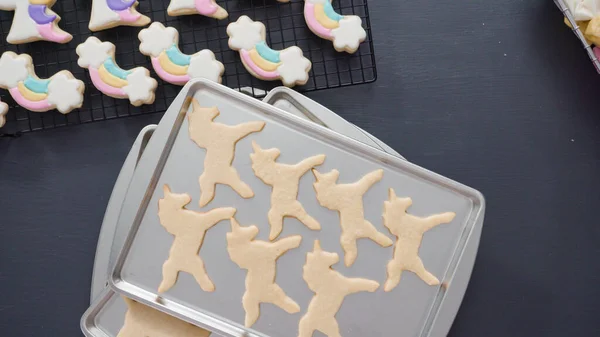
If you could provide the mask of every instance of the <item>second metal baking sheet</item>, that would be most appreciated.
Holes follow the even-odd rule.
[[[327,155],[326,162],[317,169],[322,172],[338,168],[341,173],[338,183],[354,182],[372,170],[384,168],[384,178],[367,192],[364,197],[365,217],[381,231],[391,237],[382,224],[381,215],[388,188],[392,186],[400,197],[407,196],[414,200],[410,213],[420,216],[449,211],[457,212],[453,223],[439,226],[426,233],[420,252],[426,268],[444,282],[448,281],[466,240],[465,236],[483,211],[483,198],[474,190],[348,138],[285,113],[273,107],[224,87],[203,81],[187,84],[182,93],[197,99],[203,107],[217,106],[222,114],[215,120],[228,125],[263,119],[267,124],[262,132],[250,135],[238,142],[233,165],[254,191],[255,198],[243,199],[226,186],[219,185],[216,190],[216,198],[206,207],[200,210],[197,205],[199,197],[198,176],[202,173],[205,150],[197,147],[189,138],[187,121],[176,106],[171,107],[159,125],[143,154],[129,190],[119,222],[133,222],[132,230],[111,277],[111,285],[114,289],[146,304],[222,334],[236,336],[243,330],[244,310],[241,303],[246,273],[230,260],[226,248],[226,233],[230,231],[229,221],[223,221],[207,232],[200,254],[204,260],[208,274],[216,285],[216,292],[203,292],[190,274],[180,273],[178,283],[158,301],[156,290],[162,279],[162,265],[168,257],[173,238],[159,223],[157,215],[158,201],[163,196],[162,185],[168,183],[174,193],[189,193],[193,199],[188,209],[205,211],[216,207],[231,206],[237,208],[236,219],[244,226],[255,224],[261,229],[257,239],[267,240],[269,228],[267,218],[271,188],[255,177],[250,166],[251,143],[253,139],[264,148],[277,147],[282,153],[278,161],[284,163],[295,163],[310,156],[322,153]],[[443,294],[443,287],[430,287],[410,272],[405,272],[399,286],[391,292],[360,293],[348,296],[337,315],[342,335],[348,337],[369,335],[386,336],[420,336],[431,323],[437,311],[435,305]],[[303,235],[303,244],[278,260],[277,282],[287,294],[299,303],[302,312],[291,315],[272,305],[262,304],[260,319],[253,327],[253,332],[271,336],[294,336],[297,332],[298,322],[313,295],[302,279],[302,267],[315,239],[320,239],[325,250],[338,253],[343,261],[343,253],[339,245],[340,229],[338,213],[319,206],[312,185],[314,178],[309,172],[301,178],[298,199],[309,213],[321,222],[322,231],[310,231],[295,219],[286,218],[281,237],[297,234]],[[332,267],[347,276],[373,279],[383,284],[386,278],[386,265],[392,256],[393,247],[383,248],[367,239],[358,240],[358,259],[350,269],[339,263]]]

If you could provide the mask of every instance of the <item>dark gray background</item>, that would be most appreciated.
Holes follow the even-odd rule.
[[[562,23],[561,14],[550,0],[457,1],[453,0],[395,1],[371,0],[370,9],[380,79],[373,84],[309,93],[310,96],[388,143],[413,162],[481,190],[486,197],[488,206],[479,253],[469,289],[449,336],[598,336],[600,332],[600,261],[600,190],[600,79],[574,36]],[[79,336],[79,318],[88,305],[91,274],[99,226],[116,176],[133,140],[143,125],[159,121],[157,114],[28,134],[18,139],[0,139],[0,334],[4,336]]]

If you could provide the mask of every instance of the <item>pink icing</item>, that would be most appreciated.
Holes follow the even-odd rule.
[[[188,75],[174,75],[169,73],[162,68],[159,61],[157,57],[153,57],[151,58],[153,67],[157,74],[158,74],[160,78],[170,83],[175,84],[182,85],[186,83],[191,79]]]
[[[195,0],[195,7],[198,12],[203,15],[208,16],[209,16],[215,13],[218,9],[218,7],[214,4],[212,0]]]
[[[319,23],[314,15],[314,5],[306,0],[304,10],[304,15],[308,26],[319,36],[328,38],[332,38],[331,30],[324,27]]]
[[[90,67],[89,70],[90,76],[95,87],[102,92],[107,95],[115,97],[126,98],[127,95],[122,89],[113,87],[103,82],[98,73],[97,69]]]
[[[54,23],[47,23],[49,24],[37,25],[37,29],[41,36],[45,39],[49,41],[56,42],[60,43],[65,42],[71,38],[72,37],[68,34],[62,33],[63,34],[58,34],[53,30]]]
[[[600,61],[600,48],[598,47],[594,47],[594,53],[597,59]]]
[[[17,87],[9,89],[9,92],[14,100],[21,106],[29,110],[34,111],[46,111],[52,109],[52,105],[48,103],[46,99],[39,101],[35,102],[28,100],[22,96]]]
[[[137,13],[133,13],[132,14],[131,9],[126,9],[124,10],[116,12],[119,14],[119,15],[122,21],[125,22],[132,23],[137,21],[141,16],[141,14],[136,12]]]
[[[275,79],[279,78],[279,74],[275,71],[266,71],[261,68],[253,62],[250,56],[248,51],[242,49],[240,52],[241,57],[245,65],[247,65],[255,74],[264,79]]]

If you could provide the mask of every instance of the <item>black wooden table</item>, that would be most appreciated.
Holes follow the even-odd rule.
[[[371,1],[370,7],[379,75],[378,81],[372,84],[310,93],[313,98],[382,139],[413,162],[481,190],[486,197],[488,206],[479,253],[469,288],[450,335],[498,337],[515,336],[600,336],[600,214],[600,79],[572,34],[562,23],[561,15],[550,0],[508,1]],[[79,318],[88,305],[91,274],[99,226],[116,176],[133,140],[143,125],[157,122],[160,115],[150,115],[28,134],[16,139],[0,139],[0,336],[79,336]]]

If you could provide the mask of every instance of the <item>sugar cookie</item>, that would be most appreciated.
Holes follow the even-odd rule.
[[[256,322],[260,314],[260,303],[271,303],[290,313],[296,313],[300,311],[300,307],[294,300],[287,296],[280,286],[275,283],[276,269],[276,260],[289,250],[299,247],[302,239],[299,235],[292,236],[281,239],[276,242],[269,242],[258,240],[254,240],[258,232],[258,228],[254,225],[247,227],[241,227],[233,217],[231,223],[232,231],[226,234],[227,242],[227,250],[231,258],[239,267],[248,271],[245,282],[246,290],[242,299],[243,306],[246,312],[245,319],[245,326],[250,327]]]
[[[164,198],[159,200],[158,213],[161,225],[171,234],[175,237],[168,258],[163,265],[163,279],[158,289],[159,294],[169,290],[176,282],[180,271],[184,271],[194,276],[203,291],[211,292],[216,289],[206,272],[203,261],[198,254],[202,245],[206,231],[221,221],[232,218],[236,211],[235,208],[227,207],[217,208],[204,213],[189,210],[184,207],[191,202],[191,197],[187,194],[173,194],[167,184],[163,186]]]
[[[150,18],[139,13],[136,9],[139,3],[135,0],[92,0],[92,8],[89,26],[88,26],[91,31],[99,31],[119,26],[144,26],[151,22]]]
[[[599,15],[600,15],[600,1],[596,0],[564,0],[564,2],[567,6],[576,21],[588,21]]]
[[[331,0],[305,0],[304,13],[304,18],[310,30],[321,38],[332,41],[335,49],[339,52],[345,51],[349,53],[355,53],[362,41],[366,40],[366,33],[362,25],[362,21],[360,17],[355,15],[339,15],[333,8],[331,4]]]
[[[13,44],[22,44],[41,40],[60,43],[66,43],[72,40],[72,36],[58,27],[58,23],[61,18],[49,8],[56,4],[56,0],[0,0],[0,10],[9,11],[15,11],[13,22],[7,37],[7,42]]]
[[[76,51],[79,57],[78,61],[78,65],[83,68],[87,68],[94,86],[103,93],[108,96],[119,99],[129,98],[131,104],[135,106],[139,106],[143,104],[153,104],[155,97],[155,90],[157,86],[157,81],[151,77],[149,71],[143,67],[137,67],[130,70],[123,70],[115,63],[115,46],[109,42],[102,42],[98,38],[91,36],[83,43],[77,46]]]
[[[393,244],[392,240],[383,234],[377,231],[375,227],[369,221],[364,218],[363,196],[371,186],[382,179],[384,171],[380,169],[369,173],[355,183],[347,184],[337,184],[337,180],[340,172],[334,169],[328,173],[322,174],[315,169],[312,169],[317,181],[313,184],[316,192],[318,202],[322,206],[339,212],[342,232],[340,241],[345,254],[344,260],[346,266],[351,266],[354,262],[357,256],[357,249],[356,240],[360,238],[367,238],[372,240],[383,247],[387,247]]]
[[[179,35],[178,31],[174,28],[170,27],[166,28],[162,23],[154,22],[147,28],[140,31],[138,37],[141,42],[139,48],[141,53],[145,55],[150,56],[154,70],[158,74],[160,78],[167,82],[178,85],[183,85],[191,79],[200,78],[205,78],[221,84],[222,75],[224,71],[224,67],[222,63],[216,60],[213,52],[207,49],[202,50],[192,55],[183,54],[178,47]]]
[[[216,107],[202,108],[197,101],[192,100],[192,111],[188,114],[189,124],[189,136],[200,147],[206,149],[206,153],[204,161],[204,170],[199,179],[201,194],[199,204],[202,208],[214,198],[216,183],[227,185],[244,198],[250,198],[254,196],[252,189],[242,181],[237,171],[232,165],[236,143],[241,139],[252,133],[261,131],[266,123],[258,121],[249,122],[231,126],[212,121],[221,113]]]
[[[62,70],[47,79],[39,79],[35,73],[32,59],[29,55],[25,54],[18,55],[12,52],[8,51],[3,53],[0,59],[0,88],[7,89],[17,104],[31,111],[39,112],[43,112],[56,109],[63,114],[66,114],[77,108],[81,107],[83,103],[83,94],[85,87],[83,82],[74,78],[70,71]]]
[[[125,316],[124,324],[116,337],[141,337],[139,336],[150,337],[180,336],[190,337],[207,337],[211,335],[210,332],[201,328],[147,306],[125,297],[122,298],[126,302],[128,309]]]
[[[591,44],[598,45],[596,46],[600,45],[600,16],[596,16],[595,18],[590,21],[589,22],[585,30],[583,30],[584,33],[586,38],[591,41]]]
[[[403,270],[411,271],[421,278],[425,282],[429,285],[438,285],[439,281],[436,277],[426,270],[421,259],[418,255],[418,252],[425,232],[436,226],[450,222],[455,218],[455,213],[451,212],[433,215],[425,218],[418,217],[408,214],[407,210],[412,204],[412,198],[398,198],[393,189],[389,188],[389,201],[384,201],[384,207],[383,220],[384,224],[397,239],[394,249],[394,257],[387,265],[387,270],[388,276],[383,289],[388,292],[395,288],[400,282],[401,274]]]
[[[280,154],[279,150],[275,148],[263,150],[254,140],[252,144],[255,153],[251,154],[252,168],[256,176],[266,184],[272,186],[271,201],[271,207],[268,213],[268,217],[270,226],[270,240],[274,240],[281,233],[283,224],[283,218],[287,216],[296,218],[306,226],[313,230],[318,230],[321,228],[319,222],[308,214],[297,199],[299,183],[299,179],[309,170],[315,166],[322,164],[325,159],[325,155],[314,156],[306,159],[294,165],[275,163]]]
[[[289,47],[280,51],[274,50],[267,46],[265,39],[266,30],[264,24],[252,20],[247,16],[243,15],[235,22],[230,23],[227,27],[227,33],[229,37],[228,43],[230,48],[236,51],[239,51],[241,59],[246,69],[254,76],[263,80],[274,80],[281,79],[284,85],[291,87],[295,85],[304,85],[308,80],[308,74],[312,66],[311,62],[303,56],[302,50],[296,46]]]
[[[1,101],[0,102],[0,128],[4,126],[6,121],[6,115],[8,111],[8,105],[5,103]]]
[[[217,19],[224,19],[228,17],[227,11],[218,5],[215,0],[171,0],[167,10],[168,15],[172,16],[189,15],[198,14]]]
[[[330,267],[339,261],[339,256],[335,253],[323,251],[318,240],[315,240],[313,252],[308,252],[306,262],[303,268],[303,278],[307,284],[311,291],[315,293],[309,304],[306,314],[302,317],[299,323],[299,337],[312,337],[315,330],[319,331],[328,336],[333,337],[341,337],[338,324],[335,315],[339,310],[345,297],[350,294],[367,291],[374,292],[379,286],[378,282],[371,280],[359,278],[349,278],[334,270]]]

